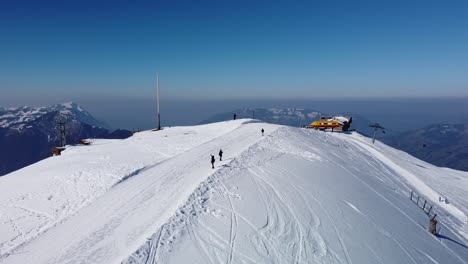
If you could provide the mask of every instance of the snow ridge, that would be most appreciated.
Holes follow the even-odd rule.
[[[0,187],[8,185],[12,190],[0,189],[0,204],[11,204],[53,219],[57,216],[45,207],[44,199],[69,209],[58,209],[63,221],[33,238],[30,233],[21,231],[39,222],[9,208],[0,217],[7,225],[0,227],[3,234],[10,234],[1,248],[2,263],[185,263],[456,263],[468,263],[467,239],[463,235],[467,226],[459,214],[468,215],[467,200],[468,174],[432,166],[379,143],[371,146],[369,139],[354,133],[333,133],[267,124],[252,120],[237,120],[200,126],[167,128],[158,132],[141,132],[126,140],[114,141],[96,141],[95,146],[70,148],[58,159],[49,159],[0,179]],[[443,226],[441,236],[434,236],[426,231],[428,216],[408,199],[409,191],[414,189],[433,200],[435,195],[450,196],[451,204],[437,204],[438,218]],[[209,164],[210,154],[216,154],[221,147],[224,153],[223,161],[216,160],[214,171]],[[31,180],[33,174],[39,181],[29,189],[13,188]],[[30,237],[21,247],[13,243]],[[260,132],[263,127],[266,133],[263,137]],[[54,169],[60,164],[67,168]]]

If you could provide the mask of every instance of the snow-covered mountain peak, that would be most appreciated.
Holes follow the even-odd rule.
[[[71,102],[67,102],[63,103],[53,106],[54,107],[59,108],[61,107],[65,109],[68,109],[76,111],[88,113],[78,104],[70,101]]]
[[[77,105],[75,103],[70,101],[71,102],[62,103],[61,105],[67,108],[72,108]]]
[[[63,120],[68,120],[71,122],[82,122],[91,125],[101,127],[106,127],[105,124],[97,120],[88,112],[79,105],[72,102],[68,102],[46,107],[34,107],[24,106],[13,108],[0,108],[0,127],[21,131],[21,130],[33,127],[35,121],[53,116],[54,123],[60,119]]]
[[[91,116],[91,114],[82,108],[79,104],[72,102],[67,102],[65,103],[57,104],[50,107],[51,110],[53,111],[57,111],[64,115],[78,115]]]

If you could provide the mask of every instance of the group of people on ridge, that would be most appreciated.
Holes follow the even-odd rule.
[[[215,161],[215,156],[211,154],[211,159],[212,169],[214,169],[214,164],[216,160]],[[219,157],[220,161],[222,161],[222,157],[223,153],[222,149],[220,149],[218,155],[219,153]],[[262,127],[261,131],[263,137],[264,134],[264,129]]]
[[[215,158],[214,155],[211,155],[211,159],[212,169],[214,169]],[[222,161],[222,157],[223,153],[222,149],[220,149],[219,154],[220,161]]]

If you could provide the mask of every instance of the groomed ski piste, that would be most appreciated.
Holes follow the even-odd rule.
[[[268,124],[255,120],[243,119],[198,126],[165,128],[160,131],[144,131],[124,140],[94,140],[91,146],[70,146],[59,156],[49,158],[0,178],[0,263],[276,263],[468,263],[468,173],[433,166],[407,154],[355,133],[334,133]],[[429,218],[423,210],[409,199],[411,191],[432,206],[432,213],[437,213],[439,233],[436,237],[427,231]],[[215,169],[211,169],[210,154],[217,157]],[[220,148],[224,151],[223,162],[217,156]]]

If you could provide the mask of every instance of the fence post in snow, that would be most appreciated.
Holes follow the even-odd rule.
[[[410,198],[411,201],[413,196],[413,191],[411,191]]]
[[[426,207],[427,200],[425,200],[424,203],[423,208],[423,212],[425,209],[425,205]]]
[[[417,204],[419,207],[419,199],[420,197],[418,195],[417,200]]]
[[[427,213],[428,216],[430,216],[430,212],[431,212],[433,206],[431,205]]]

